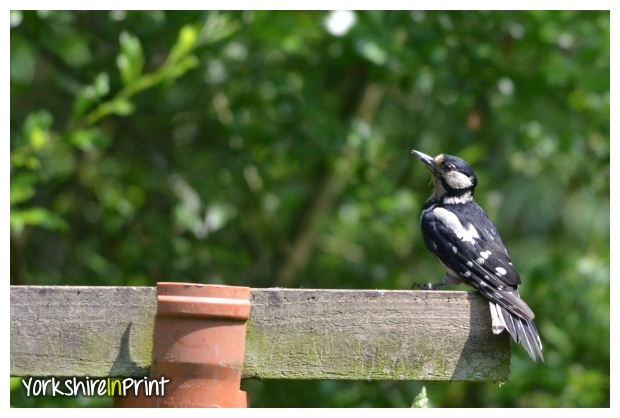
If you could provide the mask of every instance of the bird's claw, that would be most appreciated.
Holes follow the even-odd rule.
[[[440,286],[438,284],[434,284],[430,283],[424,284],[420,282],[415,282],[412,287],[412,289],[416,288],[417,287],[422,290],[435,290],[439,289]]]

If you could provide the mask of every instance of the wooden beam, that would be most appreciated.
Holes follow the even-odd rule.
[[[474,292],[446,291],[319,290],[271,288],[267,289],[252,289],[252,305],[246,338],[244,377],[268,379],[423,380],[486,381],[508,381],[510,369],[510,346],[508,334],[492,335],[488,301]],[[151,358],[153,324],[156,307],[155,287],[99,287],[11,286],[11,341],[10,365],[12,376],[100,377],[109,376],[143,376],[148,374]]]

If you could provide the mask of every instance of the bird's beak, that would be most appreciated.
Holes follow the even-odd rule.
[[[433,173],[435,173],[437,169],[434,158],[415,150],[412,150],[412,154],[423,163],[426,167],[428,169]]]

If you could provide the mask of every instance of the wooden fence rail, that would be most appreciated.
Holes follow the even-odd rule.
[[[250,318],[248,322],[243,378],[287,379],[508,381],[510,369],[510,342],[507,334],[494,335],[491,331],[491,320],[487,301],[475,292],[444,291],[321,290],[268,288],[252,289]],[[151,359],[153,327],[156,307],[156,288],[150,287],[10,286],[10,371],[12,376],[99,377],[111,376],[134,377],[148,375]]]

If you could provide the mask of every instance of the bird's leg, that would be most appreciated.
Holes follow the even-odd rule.
[[[448,273],[446,274],[441,282],[424,284],[419,282],[415,282],[412,287],[412,289],[416,287],[420,288],[422,290],[437,290],[441,287],[447,285],[456,284],[460,284],[461,280],[455,277]]]

